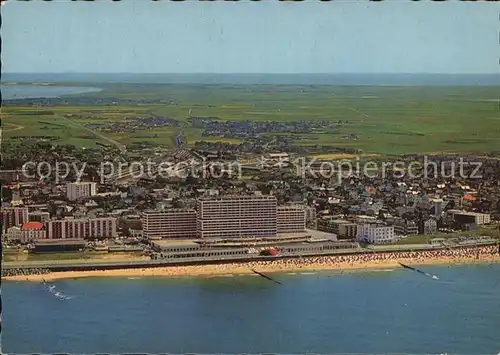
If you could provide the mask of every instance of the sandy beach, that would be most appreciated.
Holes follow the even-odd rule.
[[[325,271],[336,271],[388,269],[401,268],[400,262],[411,266],[426,265],[453,265],[465,263],[495,263],[500,262],[500,258],[496,245],[478,248],[464,248],[452,250],[404,252],[392,252],[343,256],[306,257],[298,259],[278,259],[266,261],[211,265],[163,267],[152,268],[82,271],[54,272],[42,274],[6,276],[2,279],[16,281],[31,281],[38,282],[72,278],[103,277],[147,277],[151,276],[160,277],[217,276],[253,274],[252,268],[263,273],[281,273]]]

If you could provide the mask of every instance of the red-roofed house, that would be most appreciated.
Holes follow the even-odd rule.
[[[469,193],[470,194],[465,194],[462,198],[463,201],[476,201],[477,199],[474,195]]]
[[[372,194],[376,193],[376,189],[375,188],[370,186],[371,187],[365,187],[365,192],[370,193],[368,194]]]
[[[46,235],[45,226],[40,222],[36,221],[33,221],[25,223],[21,226],[22,239],[21,242],[26,242],[39,239],[46,239]]]

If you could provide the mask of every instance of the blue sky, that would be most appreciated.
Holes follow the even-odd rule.
[[[259,3],[243,0],[237,3],[187,1],[183,2],[135,0],[82,2],[59,1],[47,2],[36,0],[25,2],[10,0],[2,8],[2,59],[4,72],[163,73],[498,73],[500,50],[498,35],[500,4],[493,2],[470,3],[451,0],[444,3],[438,3],[427,1],[389,0],[379,3],[371,3],[366,0],[336,1],[325,3],[313,0],[293,4],[269,0],[263,0]]]

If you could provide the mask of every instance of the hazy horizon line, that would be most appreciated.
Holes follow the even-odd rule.
[[[98,75],[117,75],[121,74],[130,75],[206,75],[500,75],[500,72],[470,73],[449,73],[427,72],[407,72],[403,73],[385,72],[370,73],[362,72],[295,72],[297,73],[264,72],[260,73],[256,72],[230,72],[232,73],[224,72],[2,72],[1,75],[24,74],[22,75],[37,74],[74,74],[83,75],[87,74]]]

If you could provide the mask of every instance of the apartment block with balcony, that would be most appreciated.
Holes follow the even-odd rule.
[[[117,234],[117,219],[113,217],[103,217],[99,218],[79,219],[72,218],[58,219],[50,220],[47,224],[47,239],[71,239],[94,238],[114,238]]]
[[[197,214],[195,210],[187,209],[166,209],[157,211],[156,210],[144,211],[142,218],[143,236],[149,239],[156,239],[195,238],[197,235]]]
[[[96,195],[96,188],[97,184],[94,182],[76,182],[72,183],[67,183],[67,198],[71,201],[75,201],[83,198],[87,198]]]
[[[277,233],[285,233],[304,232],[306,228],[306,212],[303,206],[278,206],[277,209]]]
[[[277,199],[273,196],[262,196],[254,195],[252,196],[231,196],[216,198],[202,198],[198,200],[197,209],[198,216],[197,223],[197,233],[199,238],[227,238],[250,237],[276,237],[277,233]]]
[[[29,211],[27,207],[1,207],[2,223],[2,230],[5,231],[11,227],[18,227],[29,221]]]

